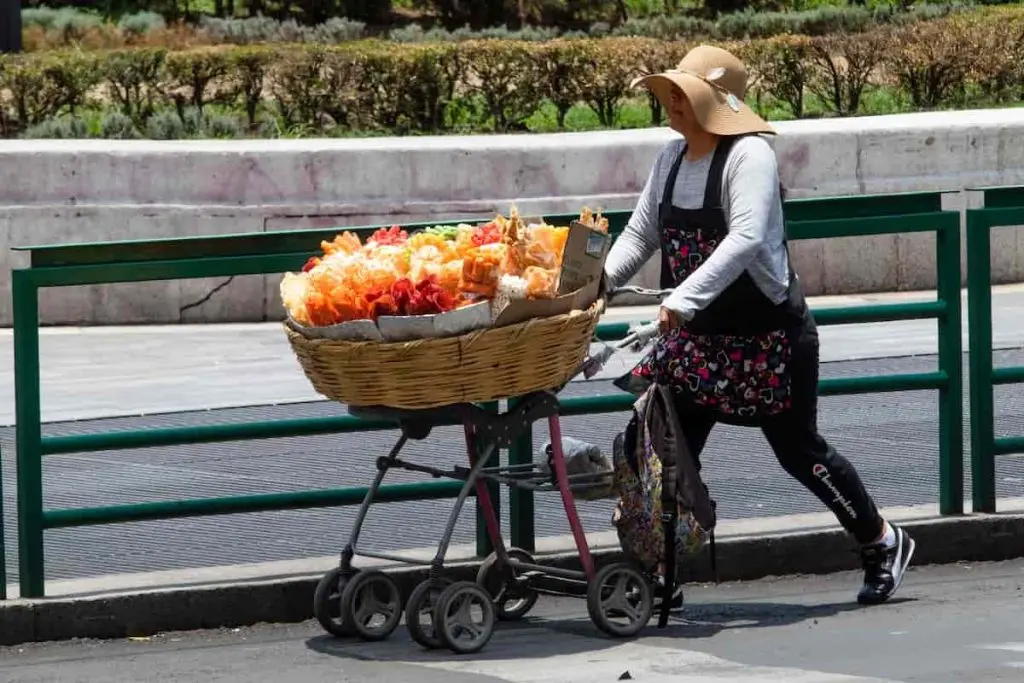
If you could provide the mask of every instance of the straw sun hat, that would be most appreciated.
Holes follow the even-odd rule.
[[[632,87],[645,86],[657,97],[663,108],[667,110],[673,89],[679,88],[690,102],[697,121],[704,130],[720,136],[728,136],[752,133],[776,133],[767,123],[743,102],[747,85],[747,72],[743,62],[727,51],[713,46],[701,45],[691,50],[681,61],[676,68],[661,73],[640,76],[632,82]]]

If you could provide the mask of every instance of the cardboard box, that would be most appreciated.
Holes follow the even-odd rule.
[[[498,327],[519,323],[536,317],[548,317],[567,313],[573,310],[586,310],[598,299],[605,262],[611,245],[611,236],[588,227],[574,220],[569,227],[569,232],[564,250],[558,288],[558,296],[552,299],[522,299],[513,301],[496,313],[493,326]]]
[[[600,281],[606,259],[611,247],[611,235],[592,229],[577,221],[572,221],[563,255],[558,294],[562,295],[580,290]],[[597,294],[595,289],[595,299]]]

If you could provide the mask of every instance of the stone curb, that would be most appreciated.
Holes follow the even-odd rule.
[[[0,602],[0,645],[79,638],[115,638],[148,636],[159,632],[245,626],[262,622],[290,623],[312,618],[312,597],[318,576],[78,597],[70,596]],[[859,568],[855,545],[843,531],[833,530],[733,537],[717,542],[719,580],[726,581],[752,580],[769,576],[828,573]],[[913,564],[940,564],[964,561],[995,561],[1024,557],[1024,514],[978,514],[903,523],[918,544]],[[426,577],[427,568],[387,568],[397,580],[405,597]],[[707,552],[683,569],[686,582],[713,581]],[[450,578],[473,580],[479,561],[451,564],[445,572]],[[578,568],[578,557],[571,552],[538,556],[544,564]],[[617,549],[600,549],[594,553],[599,566],[622,558]],[[851,600],[857,587],[851,584]]]

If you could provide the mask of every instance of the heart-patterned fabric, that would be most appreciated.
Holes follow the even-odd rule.
[[[791,353],[791,340],[784,329],[751,336],[708,334],[693,334],[683,329],[676,329],[658,339],[653,348],[634,370],[634,374],[656,382],[669,384],[696,403],[725,415],[750,420],[779,413],[789,408],[791,403],[791,383],[788,369]],[[680,283],[701,265],[717,247],[722,236],[715,231],[694,227],[662,225],[662,246],[675,283]]]

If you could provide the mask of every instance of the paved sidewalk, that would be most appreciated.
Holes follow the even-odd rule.
[[[343,407],[318,399],[302,375],[278,324],[248,325],[47,329],[43,331],[43,412],[46,434],[341,414]],[[382,454],[396,435],[387,433],[265,440],[257,442],[50,456],[43,467],[46,508],[66,508],[360,485],[370,482],[374,456]],[[323,557],[340,549],[354,513],[351,508],[276,512],[55,530],[46,533],[48,579],[57,579]],[[821,416],[822,430],[854,461],[882,506],[933,503],[938,492],[935,391],[823,398]],[[715,430],[709,445],[706,472],[726,520],[820,511],[820,504],[780,471],[758,432],[724,427]],[[822,327],[823,377],[929,371],[935,369],[935,322],[910,322]],[[432,543],[440,531],[435,521],[446,501],[385,505],[372,510],[364,538],[378,548],[410,548]],[[1024,363],[1024,286],[997,288],[993,306],[998,363]],[[9,577],[15,578],[16,561],[13,429],[1,429]],[[567,418],[565,431],[607,446],[626,420],[625,414]],[[999,433],[1024,433],[1024,387],[998,388]],[[453,430],[440,430],[409,459],[452,463],[462,461]],[[0,333],[0,353],[8,359],[0,368],[0,425],[14,422],[10,330]],[[568,532],[557,496],[537,496],[537,532],[548,537]],[[997,465],[1000,496],[1024,496],[1024,462],[1005,457]],[[608,378],[623,370],[631,358],[623,357],[596,381],[572,383],[565,395],[608,393]],[[597,502],[579,505],[587,531],[607,530],[610,505]],[[928,293],[833,298],[813,301],[812,306],[930,298]],[[473,539],[472,512],[466,511],[453,541],[465,544]],[[649,319],[653,309],[614,310],[608,318]],[[413,476],[396,472],[392,481],[411,481]]]
[[[620,641],[603,637],[589,621],[582,600],[542,597],[524,622],[500,625],[485,650],[473,655],[456,656],[447,651],[425,651],[415,645],[402,626],[386,642],[368,643],[328,638],[314,622],[179,633],[123,640],[29,644],[0,650],[0,681],[15,683],[163,681],[169,683],[278,683],[289,680],[311,683],[613,683],[618,680],[657,683],[979,683],[1021,680],[1024,644],[1019,625],[1021,579],[1024,561],[912,568],[898,597],[883,607],[859,608],[852,599],[861,575],[852,572],[689,587],[686,609],[662,631],[651,624],[636,640]]]

